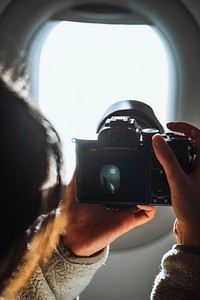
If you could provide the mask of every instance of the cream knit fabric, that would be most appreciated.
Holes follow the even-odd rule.
[[[29,281],[25,287],[15,299],[18,300],[72,300],[82,292],[90,282],[95,273],[105,262],[107,258],[108,254],[108,248],[104,249],[101,253],[95,256],[88,258],[80,258],[72,256],[60,243],[57,250],[53,252],[50,258],[44,260],[40,267],[35,271]]]
[[[191,252],[185,252],[181,250],[176,248],[175,244],[172,249],[163,256],[161,264],[161,271],[157,276],[155,280],[151,295],[151,300],[200,300],[200,254],[196,254]]]

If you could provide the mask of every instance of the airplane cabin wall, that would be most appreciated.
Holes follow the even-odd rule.
[[[200,103],[199,99],[200,91],[199,81],[200,73],[200,33],[199,29],[200,17],[199,6],[198,1],[192,0],[193,1],[182,0],[182,2],[173,0],[165,1],[134,0],[120,1],[106,0],[112,5],[119,5],[137,13],[142,16],[159,31],[168,49],[171,60],[172,73],[171,80],[171,97],[169,117],[178,120],[184,120],[192,122],[197,125],[200,125]],[[0,59],[3,59],[6,66],[12,65],[17,52],[19,66],[24,59],[24,53],[28,53],[35,38],[47,21],[51,19],[53,15],[59,14],[61,12],[66,11],[66,18],[71,18],[69,11],[72,11],[72,18],[82,19],[84,14],[78,16],[73,15],[72,7],[85,3],[100,3],[96,0],[90,1],[70,0],[66,1],[62,0],[58,1],[48,0],[32,0],[34,1],[19,0],[11,1],[7,0],[0,3],[0,9],[4,10],[0,16],[0,35],[1,39],[0,48]],[[98,19],[101,23],[101,19],[104,21],[109,18],[100,17],[98,13]],[[30,70],[34,72],[34,64],[32,64]],[[21,68],[16,66],[16,60],[15,65],[17,71]]]

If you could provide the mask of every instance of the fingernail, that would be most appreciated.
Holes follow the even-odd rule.
[[[153,139],[155,144],[157,148],[161,148],[166,146],[166,143],[164,139],[159,135],[158,135],[153,138],[155,139]]]

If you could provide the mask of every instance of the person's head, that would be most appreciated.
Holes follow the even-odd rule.
[[[36,109],[14,92],[0,79],[0,267],[0,295],[4,289],[8,279],[10,276],[17,277],[13,273],[16,269],[19,263],[24,264],[28,263],[29,259],[35,261],[29,269],[31,271],[43,257],[46,253],[45,244],[49,246],[51,238],[49,232],[51,229],[53,235],[55,225],[55,215],[49,213],[58,207],[61,196],[62,185],[61,182],[61,165],[62,161],[60,141],[58,135],[53,127],[43,115]],[[43,187],[51,175],[51,167],[56,171],[56,181],[53,188],[44,194]],[[41,226],[41,230],[35,234],[35,228],[30,226],[41,214],[46,215]],[[20,286],[23,280],[19,279],[18,286]],[[25,280],[31,275],[27,273]],[[34,251],[38,251],[36,254],[34,258]],[[28,251],[28,245],[32,247]],[[27,229],[32,227],[32,231]]]

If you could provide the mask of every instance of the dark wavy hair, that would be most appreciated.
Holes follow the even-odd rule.
[[[0,267],[0,295],[5,296],[13,296],[23,286],[39,263],[50,251],[51,238],[57,240],[59,237],[59,231],[61,228],[53,211],[58,208],[63,192],[63,187],[61,179],[61,171],[62,163],[61,144],[60,139],[56,131],[51,124],[38,109],[33,106],[8,87],[4,81],[0,78]],[[50,179],[52,172],[52,168],[55,175],[55,181],[51,188],[44,190],[44,184]],[[42,215],[43,217],[42,227],[37,233],[33,224],[37,223],[37,218]]]

